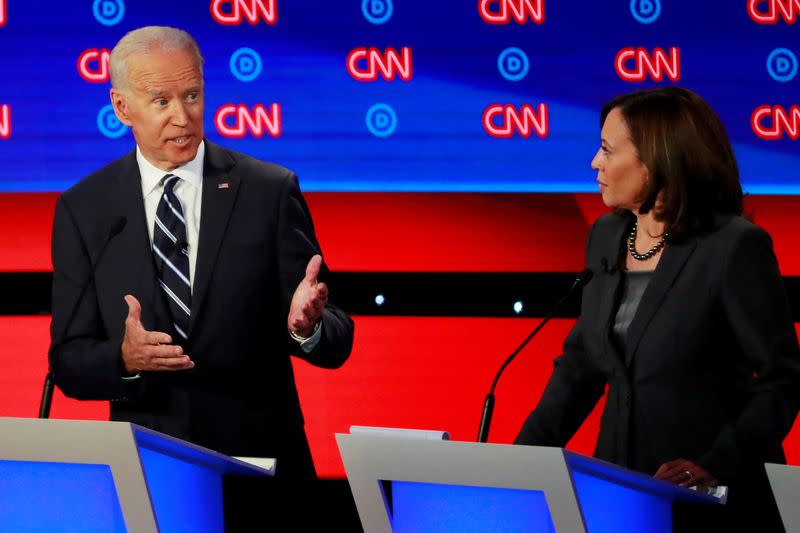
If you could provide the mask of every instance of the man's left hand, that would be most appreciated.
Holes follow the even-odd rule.
[[[293,295],[288,318],[288,329],[300,337],[309,337],[313,334],[315,324],[320,320],[328,299],[328,289],[325,283],[318,282],[318,277],[322,263],[321,255],[314,255],[308,263],[305,276],[298,286]]]
[[[718,485],[718,480],[706,470],[693,462],[685,459],[678,459],[662,464],[653,477],[686,487],[696,486],[705,487],[712,487]]]

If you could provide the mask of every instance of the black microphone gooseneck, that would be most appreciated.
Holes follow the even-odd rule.
[[[518,347],[514,352],[509,355],[498,371],[491,386],[490,392],[486,396],[481,417],[477,442],[483,443],[487,442],[493,411],[495,398],[494,393],[496,386],[503,371],[543,327],[549,321],[553,315],[576,290],[583,287],[592,279],[593,273],[592,269],[584,269],[575,279],[569,290],[553,308],[550,312]]]
[[[99,251],[91,263],[90,272],[83,284],[77,298],[74,302],[66,323],[61,333],[58,337],[54,337],[50,352],[48,355],[48,369],[42,393],[39,414],[39,418],[49,418],[54,388],[52,357],[52,347],[62,342],[74,320],[77,313],[78,306],[82,301],[90,282],[94,277],[95,270],[107,247],[111,240],[119,234],[124,228],[127,222],[127,218],[123,216],[119,216],[113,223]]]

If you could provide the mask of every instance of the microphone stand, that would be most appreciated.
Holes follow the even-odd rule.
[[[500,377],[505,369],[521,351],[545,325],[551,319],[553,315],[575,291],[575,290],[584,286],[591,280],[593,273],[590,269],[586,269],[577,276],[567,293],[563,296],[550,312],[537,326],[519,346],[512,352],[501,366],[497,373],[491,386],[490,390],[485,399],[477,438],[477,442],[485,443],[487,441],[491,423],[495,400],[494,392]]]

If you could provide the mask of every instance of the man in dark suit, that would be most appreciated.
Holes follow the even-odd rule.
[[[289,355],[297,355],[320,367],[336,368],[348,358],[353,342],[353,320],[328,302],[328,288],[320,279],[326,275],[310,216],[293,172],[220,147],[203,139],[203,59],[192,37],[175,28],[147,27],[128,33],[113,50],[110,61],[112,84],[110,95],[118,119],[132,129],[137,149],[84,179],[62,195],[56,209],[53,234],[53,307],[51,363],[56,383],[68,397],[111,400],[111,418],[140,424],[231,455],[276,457],[278,476],[312,477],[314,473]],[[79,296],[84,280],[90,280],[86,294]]]

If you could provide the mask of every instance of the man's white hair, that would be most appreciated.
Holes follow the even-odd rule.
[[[118,90],[124,90],[128,88],[128,58],[135,54],[144,54],[155,51],[171,52],[181,50],[188,50],[195,54],[198,66],[202,75],[203,58],[196,42],[186,31],[172,27],[160,26],[147,26],[129,32],[116,44],[111,53],[109,60],[109,69],[112,87]]]

